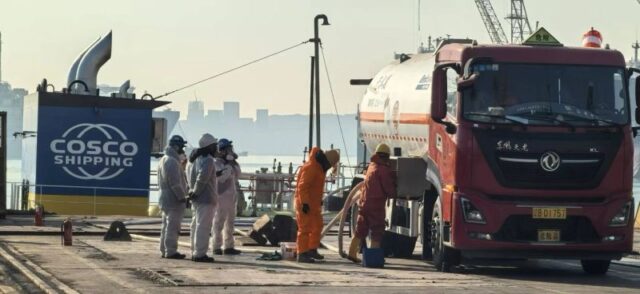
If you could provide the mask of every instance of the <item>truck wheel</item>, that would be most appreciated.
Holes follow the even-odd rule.
[[[610,266],[610,260],[581,260],[582,267],[585,272],[589,274],[596,275],[601,275],[606,274]]]
[[[442,220],[442,215],[440,202],[440,198],[438,198],[434,205],[431,222],[431,243],[432,261],[437,270],[444,272],[450,272],[451,266],[456,265],[459,261],[459,257],[458,259],[459,252],[454,249],[447,247],[444,243],[443,233],[444,229],[444,223]]]
[[[422,232],[420,232],[421,236],[422,252],[422,260],[432,260],[433,256],[432,254],[431,235],[431,218],[433,211],[433,203],[428,204],[424,203],[423,206],[421,215],[422,227]]]

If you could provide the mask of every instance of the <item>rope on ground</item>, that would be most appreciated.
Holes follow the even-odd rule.
[[[330,91],[332,97],[333,103],[334,108],[342,139],[346,157],[347,159],[347,163],[350,167],[349,170],[353,178],[355,173],[351,167],[347,146],[341,121],[339,113],[336,102],[334,91],[332,85],[331,79],[327,64],[323,46],[320,44],[322,59]]]
[[[154,100],[171,95],[179,91],[181,91],[199,84],[221,76],[232,72],[253,64],[288,51],[308,43],[311,42],[307,40],[280,50],[275,52],[243,64],[235,67],[216,74],[200,80],[174,90],[165,93],[154,98]]]

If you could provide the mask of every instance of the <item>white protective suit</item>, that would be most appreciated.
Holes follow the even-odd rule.
[[[176,150],[170,146],[165,149],[165,155],[160,159],[157,170],[157,176],[160,193],[159,202],[159,206],[162,211],[162,221],[160,243],[160,250],[163,256],[167,257],[177,253],[178,239],[184,214],[187,191],[187,184],[185,181],[185,173],[181,166],[179,156]]]
[[[236,187],[236,182],[239,177],[241,172],[240,167],[235,160],[230,161],[220,158],[215,158],[216,168],[220,174],[217,179],[218,183],[218,204],[213,224],[212,242],[214,250],[221,249],[224,240],[224,249],[229,249],[234,248],[234,240],[233,236],[234,230],[234,224],[236,213],[237,192]]]
[[[189,163],[187,169],[189,173],[187,178],[189,183],[190,190],[198,197],[192,200],[192,211],[193,213],[191,225],[191,234],[192,258],[199,258],[206,255],[209,245],[209,241],[215,209],[216,202],[218,197],[217,193],[216,170],[214,160],[212,156],[209,155],[205,156],[200,156],[193,162]]]

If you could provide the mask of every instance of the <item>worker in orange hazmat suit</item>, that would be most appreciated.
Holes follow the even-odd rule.
[[[320,244],[320,237],[323,226],[322,211],[322,203],[326,172],[332,168],[336,168],[339,161],[340,156],[337,150],[330,150],[323,152],[319,147],[314,147],[309,154],[309,157],[298,173],[296,190],[295,195],[296,219],[298,227],[296,245],[297,243],[298,262],[310,263],[325,258],[317,252]]]

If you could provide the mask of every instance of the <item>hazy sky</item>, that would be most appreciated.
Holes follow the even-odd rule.
[[[78,0],[0,0],[0,30],[2,34],[2,78],[15,86],[34,91],[37,83],[45,77],[59,89],[65,86],[68,68],[79,52],[98,37],[112,29],[114,34],[112,58],[102,69],[98,77],[98,83],[117,85],[130,78],[139,96],[145,90],[156,96],[184,85],[310,38],[313,33],[313,17],[319,13],[326,13],[332,25],[320,29],[340,113],[354,113],[364,88],[348,86],[350,78],[370,78],[379,69],[392,60],[394,52],[414,52],[420,40],[429,35],[477,38],[481,43],[488,43],[489,39],[473,0],[422,0],[421,13],[422,32],[418,35],[417,0],[226,0],[118,0],[100,1]],[[187,103],[196,95],[205,102],[205,108],[220,108],[224,100],[241,101],[241,115],[254,117],[255,108],[269,108],[272,113],[304,113],[308,111],[309,57],[314,51],[310,44],[279,56],[168,97],[173,109],[186,110]],[[630,46],[638,34],[640,7],[636,0],[527,0],[526,4],[532,25],[537,20],[566,45],[579,45],[583,33],[592,26],[601,31],[607,44],[622,51],[628,59],[633,52]],[[324,73],[322,73],[322,112],[334,112]],[[507,31],[508,25],[504,18],[509,8],[509,0],[493,0],[493,4]]]

